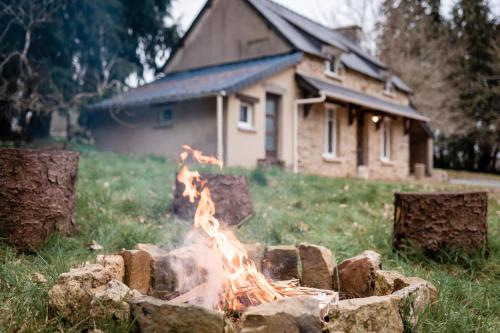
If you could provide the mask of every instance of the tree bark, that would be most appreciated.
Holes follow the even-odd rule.
[[[215,204],[215,216],[224,226],[239,226],[250,218],[254,213],[246,177],[242,176],[203,173],[200,178],[205,181],[210,191],[212,199]],[[185,187],[176,180],[175,194],[172,206],[173,213],[182,219],[193,220],[198,200],[194,203],[190,203],[188,199],[182,196]]]
[[[59,232],[66,235],[71,235],[76,231],[75,212],[75,193],[79,156],[77,152],[63,151],[43,151],[16,149],[0,149],[0,239],[19,250],[28,251],[37,250],[53,232]]]
[[[395,193],[394,239],[393,244],[396,249],[411,251],[422,251],[427,254],[433,255],[439,252],[456,251],[468,254],[485,250],[487,253],[487,212],[488,198],[486,192],[451,192],[449,193]]]

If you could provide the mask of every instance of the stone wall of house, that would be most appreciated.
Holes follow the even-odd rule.
[[[402,179],[409,176],[409,135],[405,134],[403,118],[399,117],[390,120],[391,141],[390,148],[390,161],[384,161],[381,159],[382,139],[382,132],[381,128],[377,129],[375,124],[371,120],[371,115],[367,113],[365,120],[365,128],[367,135],[365,138],[367,140],[365,152],[369,177],[373,179]]]
[[[348,111],[342,107],[338,107],[336,112],[337,118],[337,157],[333,159],[324,158],[324,153],[325,113],[323,104],[316,104],[309,109],[304,115],[304,110],[299,110],[298,145],[298,157],[299,171],[309,173],[339,177],[356,177],[356,123],[349,125],[348,120]]]
[[[310,108],[305,117],[303,109],[299,111],[299,126],[298,141],[299,149],[298,153],[299,171],[307,173],[339,177],[357,177],[357,127],[356,120],[349,126],[348,111],[342,107],[337,108],[338,133],[337,146],[338,156],[333,159],[325,158],[324,154],[325,113],[323,104],[317,104]],[[372,179],[402,179],[409,176],[409,136],[404,133],[404,123],[402,118],[398,117],[390,120],[391,135],[390,156],[390,161],[382,161],[381,156],[382,137],[381,128],[377,129],[371,118],[373,114],[365,113],[364,146],[365,166],[368,170],[368,176]]]
[[[297,71],[306,75],[313,76],[326,81],[368,94],[381,99],[394,103],[405,105],[409,105],[409,98],[406,94],[396,89],[390,95],[384,94],[384,83],[363,74],[355,72],[346,68],[342,69],[339,78],[333,78],[325,74],[325,60],[309,55],[305,55],[303,61],[298,66]]]

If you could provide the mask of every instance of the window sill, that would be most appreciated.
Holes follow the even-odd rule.
[[[340,75],[334,72],[333,72],[326,70],[325,70],[324,74],[329,78],[339,81],[342,81],[343,79]]]
[[[342,160],[339,158],[330,154],[325,154],[325,152],[322,156],[324,161],[330,163],[342,163]]]
[[[393,166],[396,164],[393,161],[385,159],[380,159],[380,161],[383,167],[384,166]]]
[[[253,127],[251,127],[247,125],[238,124],[238,130],[240,131],[252,133],[256,133],[258,131]]]

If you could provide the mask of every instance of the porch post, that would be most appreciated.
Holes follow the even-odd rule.
[[[427,168],[427,174],[428,176],[432,176],[433,168],[433,139],[432,137],[428,137],[427,140],[427,162],[426,160]]]
[[[223,95],[219,93],[216,97],[216,108],[217,138],[217,157],[220,161],[224,161],[224,156],[223,133]]]

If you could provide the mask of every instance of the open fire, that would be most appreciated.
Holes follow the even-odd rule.
[[[132,319],[140,332],[332,332],[363,331],[403,333],[403,309],[411,309],[410,321],[416,322],[420,313],[436,300],[436,288],[425,280],[415,277],[405,277],[399,272],[382,270],[381,256],[370,249],[335,266],[330,250],[320,245],[301,243],[296,246],[266,246],[263,258],[250,251],[215,216],[216,208],[206,181],[195,171],[188,169],[187,160],[191,157],[199,163],[215,165],[222,169],[222,163],[213,157],[204,155],[199,151],[183,146],[177,188],[196,208],[193,227],[187,236],[183,245],[171,251],[167,251],[153,244],[137,244],[135,249],[123,250],[118,254],[98,255],[95,264],[89,263],[60,275],[48,294],[51,312],[56,313],[69,322],[94,328],[101,323],[119,322],[125,323]],[[265,263],[264,274],[270,272],[279,281],[273,281],[264,276],[250,257]],[[339,293],[333,290],[339,290],[350,299],[339,300]],[[295,273],[290,275],[288,264],[295,267]],[[213,186],[214,198],[218,200],[218,194]],[[299,255],[301,272],[297,270]],[[286,280],[300,275],[300,284],[298,279]]]
[[[225,230],[214,215],[216,207],[211,197],[210,190],[197,171],[190,170],[186,162],[190,155],[197,163],[215,165],[222,169],[223,163],[212,156],[205,156],[199,151],[184,144],[181,156],[181,167],[177,180],[184,185],[183,195],[193,204],[198,199],[194,220],[194,229],[188,237],[197,246],[202,243],[201,247],[206,249],[202,255],[206,258],[195,258],[207,271],[205,275],[206,282],[197,285],[171,301],[171,303],[203,303],[221,311],[240,311],[250,306],[266,303],[286,297],[304,295],[316,296],[322,304],[328,304],[333,298],[335,293],[311,288],[300,287],[298,279],[274,282],[270,281],[259,271],[253,261],[249,258],[246,250],[243,245],[230,230]],[[213,263],[208,268],[203,261],[209,261]],[[210,297],[209,304],[205,300]]]

